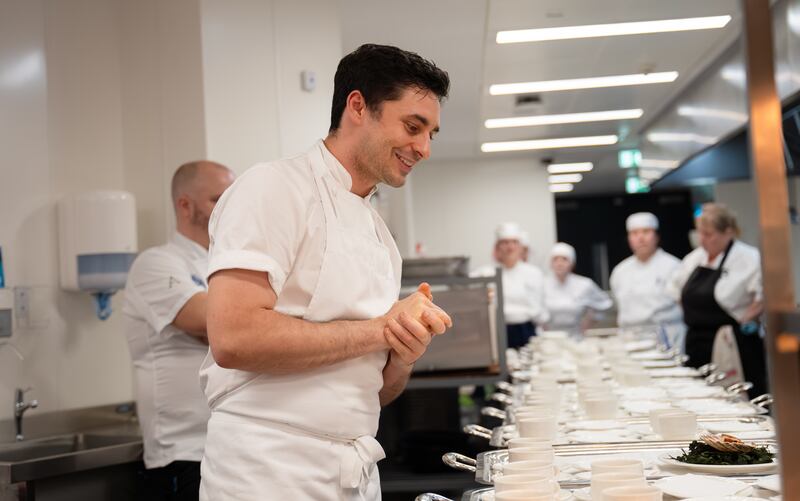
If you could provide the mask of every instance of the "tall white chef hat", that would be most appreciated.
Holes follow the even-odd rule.
[[[523,232],[517,223],[513,222],[505,222],[498,225],[495,232],[496,240],[515,240],[522,241]]]
[[[658,230],[659,226],[659,222],[656,216],[649,212],[639,212],[630,215],[626,221],[626,230],[628,232],[640,229],[649,229]]]
[[[560,242],[555,244],[550,253],[551,260],[554,257],[563,257],[567,259],[574,264],[576,261],[576,255],[574,247],[566,243]]]

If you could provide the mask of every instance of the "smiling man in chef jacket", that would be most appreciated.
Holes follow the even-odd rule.
[[[680,260],[660,248],[658,232],[659,222],[654,214],[647,212],[631,214],[626,221],[629,245],[633,254],[618,264],[612,272],[610,279],[611,288],[618,307],[618,325],[624,328],[651,327],[655,326],[664,328],[672,346],[679,346],[682,350],[685,331],[680,306],[667,292],[666,287],[671,277],[680,266]]]
[[[146,250],[134,261],[127,280],[123,310],[125,331],[133,364],[138,418],[142,429],[145,469],[141,479],[141,499],[152,501],[197,501],[200,481],[200,468],[209,413],[206,402],[197,382],[197,372],[208,351],[206,332],[206,309],[207,297],[205,275],[207,269],[209,240],[208,225],[212,210],[224,191],[233,183],[234,175],[228,168],[214,162],[198,161],[182,165],[173,176],[171,191],[176,218],[176,232],[167,244]]]
[[[448,74],[416,54],[390,46],[364,45],[342,59],[336,71],[329,135],[306,152],[293,158],[256,165],[245,172],[223,196],[212,215],[209,275],[209,337],[211,352],[201,371],[201,381],[212,410],[202,468],[201,499],[249,501],[276,500],[380,500],[377,462],[386,455],[375,439],[381,407],[397,397],[404,388],[414,364],[434,337],[453,324],[447,314],[433,303],[428,284],[399,302],[401,259],[389,230],[369,201],[380,182],[399,188],[419,162],[428,158],[440,119],[440,101],[448,95]]]

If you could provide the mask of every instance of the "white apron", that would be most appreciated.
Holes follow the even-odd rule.
[[[380,410],[378,393],[383,384],[382,371],[387,360],[387,350],[311,371],[285,376],[276,376],[221,369],[208,357],[201,372],[212,413],[202,467],[201,501],[311,500],[316,501],[379,500],[381,496],[376,463],[386,455],[375,438]],[[369,319],[385,314],[397,299],[399,292],[401,258],[388,229],[367,200],[349,192],[332,175],[318,147],[310,151],[310,160],[325,219],[326,241],[318,282],[304,319],[316,322]]]

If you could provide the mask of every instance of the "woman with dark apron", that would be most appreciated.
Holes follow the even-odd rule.
[[[760,264],[757,251],[751,247],[735,240],[739,231],[734,217],[725,207],[718,204],[705,204],[701,215],[696,222],[701,246],[686,257],[683,262],[684,282],[681,291],[681,302],[685,322],[688,328],[685,349],[690,359],[687,365],[699,367],[710,362],[715,338],[720,327],[731,326],[737,343],[745,379],[753,383],[751,395],[760,395],[767,391],[765,351],[761,337],[759,319],[762,308],[760,297]],[[712,264],[721,253],[721,259],[716,267]],[[720,292],[720,280],[725,283]],[[725,298],[724,304],[720,304],[720,297]]]

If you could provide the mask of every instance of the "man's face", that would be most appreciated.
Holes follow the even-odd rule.
[[[518,240],[514,239],[501,239],[496,242],[496,246],[495,248],[497,261],[509,267],[513,267],[521,257],[522,251],[522,247]]]
[[[222,194],[234,181],[234,176],[231,171],[217,167],[209,166],[205,166],[201,168],[193,182],[193,189],[190,198],[190,220],[192,225],[207,231],[210,217],[215,206]]]
[[[646,259],[653,255],[657,249],[658,245],[658,236],[654,229],[648,228],[640,228],[628,232],[628,240],[630,248],[634,255],[635,255],[641,259]]]
[[[437,96],[431,92],[413,87],[404,90],[398,100],[383,102],[379,113],[367,112],[360,144],[355,157],[355,166],[358,171],[376,183],[381,182],[393,187],[403,186],[407,175],[411,172],[416,163],[430,157],[431,141],[439,129],[440,113],[440,104]]]

